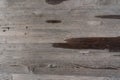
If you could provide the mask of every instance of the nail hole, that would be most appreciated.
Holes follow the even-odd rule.
[[[48,20],[45,22],[54,24],[57,23],[61,23],[63,21],[59,20]]]

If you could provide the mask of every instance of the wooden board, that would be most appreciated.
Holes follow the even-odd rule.
[[[30,74],[45,74],[52,75],[50,74],[59,75],[70,75],[89,76],[96,77],[94,76],[103,77],[108,77],[112,76],[116,77],[120,77],[120,52],[109,52],[106,48],[105,50],[91,49],[73,49],[55,48],[52,43],[65,43],[65,40],[71,38],[95,37],[116,37],[120,36],[120,20],[118,19],[106,19],[95,16],[106,15],[119,15],[120,11],[119,12],[120,2],[119,0],[56,0],[58,1],[52,0],[1,0],[0,3],[0,65],[0,72],[14,74],[25,74],[23,73]],[[20,80],[15,78],[14,80]]]

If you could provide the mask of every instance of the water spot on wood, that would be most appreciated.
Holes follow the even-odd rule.
[[[63,21],[59,20],[48,20],[45,22],[54,24],[58,23],[61,23]]]
[[[72,38],[64,40],[67,42],[65,43],[53,43],[53,47],[58,48],[74,49],[95,49],[102,50],[107,49],[111,52],[119,52],[120,50],[120,37],[88,37],[84,38]]]
[[[98,18],[99,18],[112,19],[120,19],[120,15],[97,15],[99,16],[94,16]]]
[[[62,3],[63,1],[67,1],[65,0],[46,0],[47,3],[52,5],[56,5]]]

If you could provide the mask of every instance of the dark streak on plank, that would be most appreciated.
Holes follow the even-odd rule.
[[[109,49],[110,52],[119,52],[120,50],[120,37],[89,37],[85,38],[72,38],[64,40],[67,42],[65,43],[53,43],[53,47],[57,48],[61,48],[74,49],[101,49],[99,50]]]
[[[52,5],[56,5],[62,3],[63,1],[67,1],[65,0],[46,0],[47,3]]]
[[[45,22],[54,24],[57,23],[61,23],[63,21],[59,20],[48,20]]]
[[[112,19],[120,19],[120,15],[97,15],[99,16],[94,16],[98,18],[99,18]]]

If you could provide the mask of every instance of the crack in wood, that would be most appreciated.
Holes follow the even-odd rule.
[[[100,69],[113,70],[119,70],[120,68],[120,67],[100,67],[98,68],[86,66],[80,66],[80,67],[88,69]]]
[[[53,43],[53,47],[58,48],[74,49],[98,49],[102,50],[107,49],[111,52],[119,52],[120,50],[120,37],[88,37],[84,38],[72,38],[64,40],[67,42],[65,43]]]
[[[120,67],[108,66],[96,67],[92,66],[94,67],[85,65],[75,64],[68,63],[64,64],[50,64],[50,66],[48,65],[44,66],[46,65],[41,66],[37,65],[28,66],[30,67],[28,68],[30,72],[31,70],[34,74],[37,70],[37,72],[42,70],[43,69],[48,70],[49,73],[49,70],[52,70],[50,69],[55,70],[66,70],[64,71],[70,70],[74,70],[74,71],[78,70],[78,71],[82,69],[90,69],[103,70],[119,70],[120,68]],[[51,68],[51,65],[54,65],[54,67],[52,66]]]

